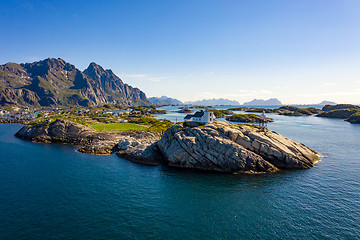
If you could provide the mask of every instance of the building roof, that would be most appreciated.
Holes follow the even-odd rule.
[[[203,117],[204,113],[203,111],[199,111],[201,112],[197,112],[192,116],[199,118]]]
[[[200,111],[197,112],[194,114],[193,115],[191,114],[186,115],[184,119],[187,120],[192,118],[193,117],[200,118],[204,116],[204,112],[202,111],[198,112]]]

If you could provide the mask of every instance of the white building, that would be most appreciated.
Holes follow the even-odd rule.
[[[184,119],[185,121],[189,121],[203,123],[213,123],[215,117],[212,111],[205,111],[201,110],[200,112],[197,112],[194,114],[193,115],[191,114],[186,115]]]

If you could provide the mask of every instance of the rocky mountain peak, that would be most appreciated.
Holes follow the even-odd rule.
[[[34,76],[40,76],[42,77],[48,74],[52,71],[58,71],[63,70],[68,71],[72,71],[76,70],[75,66],[71,64],[60,58],[48,58],[43,60],[31,63],[20,64],[26,71],[30,73]]]
[[[15,105],[62,106],[86,106],[104,104],[106,103],[119,104],[126,106],[151,105],[143,92],[126,84],[110,70],[105,70],[99,65],[94,62],[90,63],[89,67],[83,72],[79,70],[73,65],[60,58],[48,58],[37,62],[21,64],[11,63],[4,65],[0,65],[0,85],[6,88],[0,90],[0,105]],[[24,95],[25,92],[33,96],[31,99]]]
[[[95,80],[99,80],[104,73],[105,75],[105,70],[99,65],[94,62],[91,62],[88,67],[88,68],[83,71],[83,73],[87,75],[93,79]]]

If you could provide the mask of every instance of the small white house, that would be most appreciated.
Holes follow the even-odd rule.
[[[189,121],[203,123],[213,123],[213,122],[215,118],[214,113],[211,111],[206,111],[200,110],[202,111],[199,111],[194,114],[190,114],[186,115],[184,119],[185,121]]]

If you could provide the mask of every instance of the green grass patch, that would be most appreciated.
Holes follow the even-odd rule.
[[[231,119],[242,118],[246,119],[244,118],[260,118],[260,115],[254,114],[235,114],[229,117]]]
[[[151,125],[146,131],[152,132],[156,132],[163,133],[169,128],[174,124],[170,121],[166,119],[161,119],[163,120],[158,120]]]
[[[223,110],[211,109],[211,110],[214,114],[216,118],[222,118],[226,116],[226,115],[230,115],[235,114],[231,111],[227,110]]]
[[[48,119],[42,118],[39,118],[35,119],[27,123],[26,125],[31,127],[34,126],[41,124],[48,123]]]
[[[147,127],[132,123],[111,123],[107,124],[101,123],[97,123],[99,124],[89,124],[89,126],[90,126],[97,131],[102,132],[111,132],[118,131],[137,130],[145,130]]]

